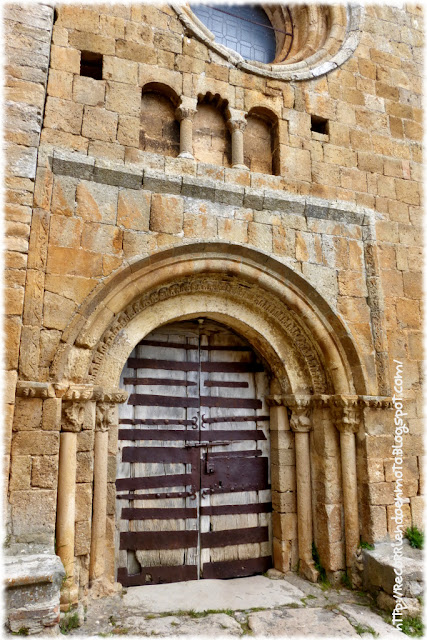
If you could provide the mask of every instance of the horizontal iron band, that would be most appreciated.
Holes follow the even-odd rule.
[[[138,346],[153,346],[167,348],[172,348],[188,350],[218,351],[245,352],[252,351],[250,346],[237,345],[235,346],[223,346],[191,344],[184,344],[176,342],[168,342],[152,340],[142,340]]]
[[[200,432],[195,430],[164,430],[142,429],[119,429],[119,440],[138,440],[171,441],[198,442],[201,436],[205,440],[212,442],[216,440],[222,440],[222,439],[239,441],[244,440],[250,440],[255,441],[267,439],[262,430],[220,430],[204,431]]]
[[[128,400],[128,404],[134,406],[151,406],[174,407],[190,408],[209,407],[238,408],[245,408],[260,409],[263,403],[257,399],[235,398],[229,398],[213,396],[188,397],[170,396],[147,394],[131,394]]]
[[[190,463],[195,464],[199,455],[198,453],[191,449],[183,447],[124,447],[122,451],[122,462],[135,462],[148,463],[152,462],[171,463]]]
[[[179,380],[167,378],[146,378],[128,377],[123,380],[123,385],[150,385],[173,386],[197,386],[196,382],[185,380]]]
[[[196,497],[196,494],[188,491],[181,492],[162,492],[139,494],[132,493],[124,494],[117,494],[115,499],[121,500],[125,500],[129,501],[136,500],[154,500],[176,498]]]
[[[272,505],[271,501],[266,503],[241,504],[235,505],[200,506],[200,515],[213,515],[211,516],[220,515],[245,514],[260,513],[268,513],[272,511]]]
[[[127,367],[135,369],[160,369],[167,370],[190,371],[215,372],[234,372],[238,373],[253,372],[261,372],[265,370],[260,364],[256,363],[228,362],[190,362],[186,361],[182,362],[171,360],[166,360],[146,358],[129,358],[127,362]]]
[[[243,544],[264,542],[269,540],[269,535],[268,526],[263,527],[257,527],[204,532],[200,534],[201,546],[203,548],[209,548],[229,546],[233,546]]]
[[[211,380],[207,380],[203,383],[205,387],[209,387],[230,388],[249,388],[249,383],[245,381],[240,382],[234,381],[227,381]]]
[[[197,508],[123,508],[121,512],[121,518],[127,520],[138,520],[157,519],[161,520],[176,519],[184,519],[197,518]]]
[[[264,573],[273,566],[272,560],[271,556],[263,556],[265,557],[254,558],[246,560],[239,560],[225,561],[210,563],[204,563],[202,570],[204,579],[218,579],[235,578],[249,576],[257,574]]]
[[[177,566],[164,566],[142,567],[140,574],[133,574],[129,575],[127,568],[119,568],[117,574],[117,581],[125,587],[176,582],[191,580],[197,580],[197,569],[196,565],[181,565]]]
[[[160,418],[152,419],[139,419],[121,418],[119,420],[119,424],[128,424],[157,425],[166,425],[171,426],[176,425],[191,426],[192,428],[197,427],[197,417],[190,420],[180,419],[169,419],[171,418],[164,419]]]
[[[126,478],[116,479],[116,486],[117,490],[125,490],[169,487],[183,487],[194,484],[197,479],[196,475],[190,474],[167,475],[147,477]]]
[[[165,549],[169,550],[182,549],[197,547],[198,539],[198,531],[151,531],[147,532],[120,532],[120,550],[161,550]]]

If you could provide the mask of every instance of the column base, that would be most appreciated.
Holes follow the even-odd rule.
[[[78,588],[76,584],[72,583],[68,584],[67,580],[61,589],[60,600],[60,610],[64,612],[69,610],[69,608],[78,603]]]
[[[178,155],[178,158],[184,158],[194,160],[194,156],[191,153],[187,152],[183,152]]]
[[[242,170],[249,171],[249,169],[246,165],[242,164],[235,164],[231,166],[233,167],[231,168],[236,169]]]
[[[308,562],[300,559],[299,568],[299,572],[301,576],[305,578],[311,582],[316,583],[319,577],[319,571],[315,567],[313,561]]]
[[[122,590],[122,585],[116,582],[112,582],[105,577],[106,576],[101,576],[93,581],[90,587],[89,594],[91,598],[95,599],[111,595],[118,593]]]

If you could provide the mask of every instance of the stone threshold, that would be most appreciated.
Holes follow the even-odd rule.
[[[50,149],[47,156],[54,174],[67,176],[119,187],[138,190],[142,189],[157,193],[167,194],[206,200],[220,204],[242,207],[260,211],[281,212],[308,218],[318,218],[346,224],[361,226],[371,226],[380,215],[372,209],[358,206],[351,202],[336,200],[332,201],[310,196],[301,196],[274,189],[243,186],[208,178],[191,175],[178,175],[157,170],[137,164],[106,160],[71,151]]]

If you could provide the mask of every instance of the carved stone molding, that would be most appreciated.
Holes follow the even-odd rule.
[[[62,406],[62,420],[61,427],[62,431],[77,433],[81,431],[83,427],[85,416],[85,402],[69,402],[65,401]]]
[[[24,381],[18,381],[16,388],[16,394],[18,397],[39,398],[45,399],[55,397],[55,392],[54,388],[52,384],[46,382]]]
[[[274,394],[266,397],[267,406],[285,406],[291,409],[301,403],[309,403],[314,408],[334,408],[356,406],[362,409],[369,408],[386,410],[391,409],[393,405],[391,397],[387,396],[345,395],[340,394],[330,395],[323,394],[305,395],[288,395]]]
[[[237,299],[240,303],[244,302],[248,307],[260,310],[279,324],[303,357],[314,389],[316,393],[325,393],[330,385],[315,345],[295,314],[271,295],[255,284],[250,289],[246,284],[242,285],[237,279],[211,276],[200,278],[188,278],[178,281],[166,286],[162,286],[143,295],[131,303],[120,313],[116,317],[110,326],[104,333],[94,352],[92,362],[89,369],[90,379],[95,380],[105,355],[120,331],[136,316],[149,307],[161,301],[187,294],[196,294],[200,293],[225,296]],[[274,374],[280,379],[283,370],[280,364],[271,361],[270,365]]]
[[[87,401],[93,398],[93,385],[88,385],[82,384],[80,385],[70,385],[65,391],[62,396],[63,400],[66,401],[70,400],[75,401]]]
[[[104,402],[102,403],[97,403],[96,410],[95,431],[106,432],[114,423],[114,409],[115,405],[111,403]]]
[[[111,388],[107,389],[99,386],[95,386],[93,392],[93,399],[99,402],[107,402],[117,404],[125,403],[129,395],[127,391],[117,388]]]

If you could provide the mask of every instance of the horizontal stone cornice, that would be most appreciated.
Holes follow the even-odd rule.
[[[63,401],[70,402],[83,402],[88,401],[105,402],[114,404],[123,403],[128,399],[128,392],[119,388],[108,388],[86,384],[79,384],[57,383],[30,381],[17,381],[16,394],[18,397],[39,398],[45,399],[52,398],[62,398]]]
[[[372,210],[347,201],[327,200],[311,196],[301,196],[284,192],[279,184],[277,189],[246,187],[221,180],[209,179],[180,172],[181,162],[188,163],[188,159],[168,159],[173,164],[171,173],[157,169],[153,169],[144,165],[144,156],[139,164],[100,159],[77,152],[55,149],[49,149],[47,153],[54,174],[71,176],[77,178],[137,190],[141,189],[162,193],[202,199],[221,204],[239,206],[261,211],[278,211],[307,218],[317,218],[361,226],[371,225],[378,214]],[[146,153],[147,165],[152,165],[158,155]]]
[[[318,394],[311,395],[297,394],[291,394],[285,395],[275,394],[266,397],[266,401],[269,406],[285,406],[291,409],[295,409],[299,407],[338,408],[359,408],[388,409],[392,408],[392,398],[387,396],[376,396],[336,394],[332,395]]]

